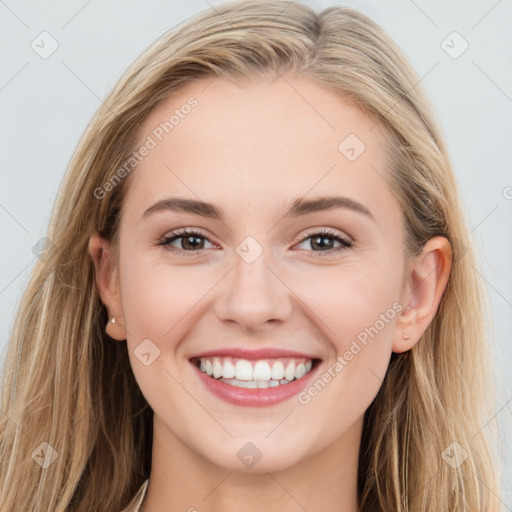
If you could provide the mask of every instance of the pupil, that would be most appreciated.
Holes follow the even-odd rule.
[[[331,244],[333,243],[333,240],[330,240],[329,237],[320,236],[318,237],[314,237],[312,240],[312,244],[313,248],[315,245],[317,245],[317,247],[321,247],[325,248],[327,246],[329,249]],[[315,242],[319,240],[322,241],[320,244],[316,244],[317,243]],[[325,241],[327,241],[327,244],[324,244]]]
[[[184,238],[183,239],[183,244],[185,247],[183,248],[187,248],[186,246],[188,245],[191,240],[197,240],[200,238],[196,236],[189,236]],[[197,249],[197,244],[194,244],[192,241],[192,244],[188,248]],[[199,242],[199,246],[200,244],[202,242]]]

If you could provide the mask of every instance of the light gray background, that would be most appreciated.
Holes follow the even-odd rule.
[[[58,1],[0,0],[0,37],[2,56],[0,71],[0,138],[1,170],[0,203],[1,248],[0,287],[0,353],[2,366],[13,314],[36,258],[31,249],[45,234],[51,207],[71,155],[86,125],[104,97],[133,59],[162,33],[199,11],[220,5],[219,1],[194,0],[186,2],[151,0],[145,2],[84,0]],[[508,0],[455,1],[395,0],[384,2],[378,0],[342,2],[309,0],[305,2],[317,10],[338,3],[355,7],[368,15],[385,28],[410,58],[430,96],[447,137],[462,198],[466,206],[468,223],[478,242],[482,277],[489,291],[494,317],[495,356],[500,371],[501,391],[495,416],[489,422],[497,421],[509,446],[506,453],[500,453],[504,466],[503,489],[504,510],[512,510],[512,374],[508,368],[512,358],[512,225],[512,3]],[[44,60],[30,46],[46,30],[58,43],[57,51]],[[457,58],[451,57],[463,47],[464,42],[449,34],[456,30],[470,46]]]

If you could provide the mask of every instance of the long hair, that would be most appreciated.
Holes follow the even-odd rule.
[[[125,343],[115,342],[103,331],[108,318],[95,284],[94,267],[87,250],[89,235],[96,230],[115,245],[118,234],[120,211],[131,174],[99,198],[97,191],[113,178],[135,149],[138,128],[158,103],[189,82],[203,78],[227,77],[241,85],[268,70],[305,76],[355,103],[385,129],[389,146],[386,174],[403,214],[406,254],[416,256],[431,236],[446,236],[455,250],[451,273],[436,316],[416,345],[405,353],[393,354],[382,387],[365,413],[358,468],[358,498],[361,512],[401,512],[498,511],[499,476],[492,459],[490,429],[482,428],[494,414],[494,383],[486,330],[487,300],[476,272],[477,260],[466,224],[446,146],[420,81],[401,51],[380,27],[359,12],[337,5],[318,13],[298,2],[247,0],[222,4],[187,21],[154,42],[127,70],[95,114],[74,152],[53,208],[47,235],[49,242],[33,270],[19,306],[9,342],[2,386],[2,414],[0,421],[0,510],[63,511],[121,510],[150,473],[153,413],[134,379]],[[460,464],[448,464],[456,452]]]

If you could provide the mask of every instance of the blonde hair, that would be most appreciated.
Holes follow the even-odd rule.
[[[153,413],[134,379],[125,344],[112,341],[103,331],[108,315],[96,288],[92,261],[87,250],[89,236],[95,230],[115,244],[120,211],[130,178],[122,180],[100,200],[94,192],[109,180],[135,149],[138,128],[158,102],[193,80],[224,75],[240,84],[265,71],[292,72],[309,78],[353,101],[385,128],[390,143],[389,184],[403,211],[407,255],[418,254],[429,237],[445,235],[455,249],[450,278],[434,320],[412,351],[392,355],[387,375],[376,398],[365,414],[358,473],[358,496],[361,512],[384,512],[498,511],[499,480],[490,448],[490,438],[482,427],[493,415],[494,400],[485,317],[483,290],[475,271],[476,261],[463,215],[447,150],[418,78],[393,41],[373,21],[351,9],[335,5],[319,13],[297,2],[250,0],[226,3],[200,14],[157,40],[131,65],[97,111],[75,151],[53,209],[48,234],[51,244],[35,267],[21,301],[8,346],[2,390],[3,415],[0,420],[0,509],[70,511],[121,510],[150,473]],[[457,468],[452,468],[441,455],[455,441],[468,455]],[[58,455],[46,468],[35,462],[43,456]]]

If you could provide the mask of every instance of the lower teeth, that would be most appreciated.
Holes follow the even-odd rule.
[[[223,378],[214,379],[220,381],[233,386],[245,388],[263,388],[274,387],[292,382],[285,379],[278,380],[258,381],[253,380],[249,381],[238,380],[234,378],[227,379]]]

